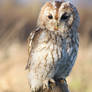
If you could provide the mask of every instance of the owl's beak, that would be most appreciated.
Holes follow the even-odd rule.
[[[57,21],[54,29],[56,31],[58,31],[58,25]]]

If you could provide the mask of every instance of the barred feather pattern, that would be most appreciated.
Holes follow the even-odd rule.
[[[70,5],[73,10],[74,17],[73,18],[71,14],[71,16],[69,20],[70,21],[66,21],[60,25],[61,30],[57,31],[55,29],[54,30],[52,25],[50,30],[48,24],[49,23],[47,20],[47,25],[46,27],[46,22],[44,19],[45,23],[45,24],[39,19],[37,20],[41,23],[38,24],[38,28],[33,30],[30,34],[29,38],[28,39],[29,51],[29,55],[28,62],[26,68],[27,69],[29,69],[29,77],[28,75],[29,82],[31,89],[32,92],[40,92],[39,89],[45,85],[47,86],[48,85],[48,81],[51,79],[55,80],[58,79],[64,78],[65,79],[70,73],[75,62],[77,55],[79,44],[79,34],[77,30],[78,30],[80,19],[79,21],[79,16],[77,11],[75,7],[72,5],[68,3],[64,3],[66,4],[62,4],[61,6],[63,9],[62,5],[64,6],[64,10],[66,7],[66,9],[70,7]],[[44,14],[42,15],[38,15],[40,16],[39,18],[43,17],[44,15]],[[50,5],[46,4],[50,7],[52,7],[50,3]],[[53,2],[56,3],[57,3],[57,6],[59,2]],[[59,5],[62,3],[60,1],[60,3]],[[45,5],[44,9],[46,7]],[[68,12],[70,12],[69,9]],[[40,25],[44,24],[43,25],[43,26]],[[43,13],[43,8],[42,11]],[[72,11],[71,8],[70,10]],[[57,13],[56,15],[58,16]],[[62,29],[61,27],[62,24]],[[47,84],[46,82],[47,79]],[[57,7],[59,8],[61,7]],[[52,30],[53,28],[53,32]],[[57,9],[56,10],[57,12]],[[74,22],[71,22],[72,21]],[[53,23],[54,25],[54,22]]]

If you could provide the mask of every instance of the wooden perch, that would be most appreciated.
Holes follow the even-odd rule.
[[[66,81],[67,80],[59,80],[61,81],[56,81],[56,85],[50,89],[43,92],[69,92],[68,85]]]

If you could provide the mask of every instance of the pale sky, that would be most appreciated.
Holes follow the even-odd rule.
[[[83,4],[86,5],[92,5],[92,0],[66,0],[64,1],[69,1],[76,5],[81,3],[83,6]],[[23,4],[25,5],[31,3],[33,2],[31,1],[36,1],[34,2],[39,1],[37,0],[10,0],[13,1],[19,4]],[[11,1],[9,0],[0,0],[0,4],[6,2],[7,1]],[[47,1],[51,1],[49,0],[39,0],[40,1],[44,1],[42,2]],[[50,0],[52,1],[54,0]]]

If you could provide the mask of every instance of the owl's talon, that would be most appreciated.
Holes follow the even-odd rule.
[[[31,88],[31,92],[36,92],[40,90],[39,88]]]
[[[48,80],[45,80],[43,84],[43,91],[45,89],[49,89]]]
[[[31,92],[39,92],[37,91],[41,92],[40,91],[42,87],[42,81],[40,80],[35,79],[31,81],[29,81],[30,89],[31,87]]]
[[[55,86],[55,81],[52,79],[48,79],[44,81],[43,89],[47,89],[52,88]]]
[[[53,88],[56,84],[54,79],[50,79],[49,82],[50,89],[51,88]]]
[[[55,80],[53,79],[49,79],[49,82],[55,84]]]

